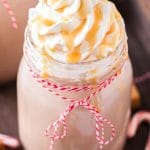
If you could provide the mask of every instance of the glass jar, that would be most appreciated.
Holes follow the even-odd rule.
[[[57,85],[70,87],[74,86],[77,87],[89,86],[96,90],[98,83],[103,83],[115,74],[120,74],[115,79],[92,98],[90,100],[90,104],[94,106],[104,118],[106,118],[115,126],[115,136],[112,142],[104,146],[104,149],[109,150],[111,149],[116,150],[121,150],[126,138],[126,132],[130,114],[130,106],[131,100],[130,100],[132,80],[132,67],[128,55],[126,37],[125,37],[118,46],[115,52],[108,57],[100,60],[75,64],[69,64],[50,59],[47,65],[48,69],[51,74],[51,76],[42,79]],[[18,106],[19,128],[20,138],[26,150],[45,150],[49,148],[49,138],[44,137],[44,132],[47,127],[55,122],[64,111],[70,102],[63,100],[42,86],[33,75],[33,71],[38,77],[41,73],[43,67],[43,61],[41,55],[37,52],[30,36],[30,31],[27,29],[25,36],[24,53],[19,69],[18,78]],[[67,135],[62,139],[56,141],[53,145],[53,150],[99,150],[99,145],[96,139],[95,126],[95,122],[94,118],[88,110],[80,106],[71,111],[67,117],[66,121],[67,123]],[[93,92],[92,90],[87,90],[75,92],[57,91],[61,96],[65,96],[75,100],[79,101]],[[109,125],[105,124],[105,138],[108,139],[111,135],[111,133]],[[59,130],[60,134],[63,131]],[[32,69],[32,72],[28,71]]]

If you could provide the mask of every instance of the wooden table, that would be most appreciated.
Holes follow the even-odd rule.
[[[148,21],[144,22],[144,20],[136,11],[137,6],[133,5],[134,0],[132,2],[128,0],[126,0],[126,2],[121,1],[121,6],[119,2],[116,3],[119,4],[119,8],[126,21],[127,33],[128,33],[129,41],[128,40],[129,46],[129,52],[133,66],[135,76],[138,76],[148,71],[150,71],[150,31],[145,24],[149,23]],[[13,82],[1,87],[0,88],[0,133],[11,135],[18,138],[17,112],[16,99],[16,86],[15,82]],[[128,140],[127,141],[124,149],[127,150],[144,150],[145,143],[148,136],[149,131],[149,127],[147,123],[143,123],[138,130],[137,134],[136,134],[135,138]],[[139,88],[142,96],[142,102],[140,108],[136,110],[133,110],[133,113],[139,110],[146,110],[150,111],[150,80],[149,80],[138,85]],[[16,150],[21,150],[24,148],[20,148]]]

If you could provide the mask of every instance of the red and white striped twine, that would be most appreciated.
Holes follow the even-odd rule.
[[[61,86],[50,82],[47,80],[42,78],[38,75],[31,69],[30,70],[30,71],[35,79],[45,88],[50,92],[57,96],[62,100],[69,101],[70,103],[66,108],[62,114],[60,116],[58,120],[51,125],[49,125],[45,132],[45,134],[50,140],[50,145],[49,149],[51,150],[53,146],[55,140],[59,140],[63,138],[67,135],[67,128],[66,119],[70,112],[74,110],[78,107],[80,106],[86,109],[92,114],[95,119],[96,127],[96,137],[97,141],[99,144],[99,148],[102,149],[104,145],[106,145],[113,141],[113,140],[115,136],[115,128],[113,124],[102,116],[98,109],[90,103],[91,98],[93,97],[103,89],[107,87],[118,75],[120,73],[116,73],[108,79],[103,82],[99,84],[98,83],[96,87],[91,86],[75,87],[72,86],[68,87]],[[74,99],[68,98],[56,92],[57,91],[75,92],[91,90],[94,90],[95,88],[95,90],[93,93],[86,97],[80,100],[76,100]],[[104,128],[105,124],[109,125],[109,126],[111,129],[111,136],[107,141],[105,138],[105,132]],[[59,129],[61,128],[63,129],[63,133],[60,135],[58,135],[58,129]],[[50,131],[53,130],[53,134],[51,136]]]
[[[13,28],[17,29],[18,27],[17,21],[15,16],[14,13],[14,12],[8,3],[7,0],[0,0],[0,1],[7,11],[7,12],[10,17],[12,24]]]

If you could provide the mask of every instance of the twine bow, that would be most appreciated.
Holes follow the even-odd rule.
[[[67,134],[67,126],[66,121],[67,117],[71,111],[75,110],[78,107],[82,107],[88,110],[93,116],[95,120],[96,132],[96,137],[97,141],[99,144],[99,148],[102,149],[104,145],[106,145],[113,141],[113,140],[115,136],[115,129],[113,124],[102,116],[100,112],[97,108],[90,103],[90,101],[92,98],[93,97],[103,89],[105,88],[117,77],[118,73],[115,74],[108,79],[101,83],[97,85],[95,92],[94,92],[88,96],[80,100],[76,100],[69,98],[66,97],[56,92],[57,89],[57,91],[76,92],[93,90],[96,88],[91,86],[75,87],[66,87],[57,85],[52,83],[47,80],[42,79],[39,75],[35,74],[32,70],[29,70],[33,73],[33,77],[45,88],[49,90],[48,91],[59,97],[62,100],[69,101],[70,103],[66,108],[62,114],[60,116],[58,120],[51,125],[49,125],[45,132],[45,134],[50,140],[50,150],[52,149],[53,145],[55,140],[59,140],[64,138]],[[111,129],[111,136],[107,141],[105,138],[104,124],[108,124]],[[62,128],[63,130],[62,134],[58,135],[58,130]],[[53,130],[53,132],[51,136],[50,131]]]

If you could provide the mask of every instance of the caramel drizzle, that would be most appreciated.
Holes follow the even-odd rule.
[[[63,36],[65,37],[68,48],[72,51],[67,55],[67,61],[72,63],[76,63],[76,62],[80,61],[81,57],[80,50],[80,45],[74,48],[73,47],[73,43],[76,36],[82,29],[85,23],[85,21],[83,21],[77,29],[72,32],[68,37],[67,33],[66,36],[63,32]],[[97,38],[97,33],[99,29],[99,26],[101,21],[100,21],[102,18],[102,14],[100,10],[99,6],[96,6],[94,9],[95,21],[91,29],[88,33],[86,37],[87,42],[89,42],[90,46],[91,50],[96,42]],[[83,4],[83,2],[80,7],[79,14],[80,18],[84,19],[86,14],[85,12],[85,8]]]
[[[88,33],[86,37],[86,40],[89,42],[90,46],[91,51],[92,50],[94,46],[94,44],[95,44],[97,39],[97,35],[99,28],[102,17],[102,13],[99,6],[97,6],[99,5],[95,6],[94,11],[95,18],[94,16],[95,20],[95,21],[91,29]]]
[[[66,2],[67,1],[64,1],[61,6],[61,7],[56,10],[61,13],[64,12],[64,11],[68,5]]]
[[[85,1],[81,1],[81,4],[79,9],[78,14],[81,20],[82,20],[80,25],[74,30],[70,32],[71,31],[63,30],[61,31],[61,35],[62,35],[64,39],[66,44],[69,51],[66,57],[67,62],[74,63],[76,63],[80,61],[81,59],[81,54],[80,50],[81,44],[76,47],[74,47],[74,41],[76,37],[81,31],[83,29],[86,22],[87,12],[84,2]],[[113,48],[115,48],[116,43],[118,39],[123,33],[123,29],[120,29],[119,27],[119,32],[116,26],[114,21],[113,21],[108,32],[107,33],[104,37],[103,41],[97,46],[99,47],[98,54],[95,56],[99,59],[108,47]],[[87,34],[85,39],[89,44],[91,52],[92,52],[95,44],[97,40],[97,34],[100,27],[100,24],[103,16],[100,8],[100,5],[99,4],[94,7],[94,22],[92,27]],[[43,24],[47,26],[50,26],[56,23],[51,20],[46,18],[42,18],[42,16],[36,16],[38,17],[34,18],[33,22],[36,21],[41,24]],[[121,18],[122,19],[120,14],[118,11],[114,10],[112,17],[113,18],[114,18],[121,22]],[[56,10],[62,12],[67,6],[67,5],[66,1],[64,1],[59,9]],[[42,0],[46,3],[47,3],[47,0]],[[56,3],[56,0],[53,0],[53,3]],[[43,37],[39,36],[40,39],[43,39],[41,38]],[[119,36],[117,35],[120,34]]]
[[[78,46],[77,45],[76,50],[74,50],[68,53],[66,60],[67,58],[67,62],[72,63],[76,63],[80,61],[81,59],[81,57],[80,46]]]
[[[116,44],[118,40],[118,37],[119,39],[121,33],[120,32],[122,31],[118,31],[118,30],[115,24],[114,20],[113,20],[110,26],[110,28],[108,32],[106,34],[103,40],[99,45],[98,48],[99,46],[99,51],[97,55],[98,60],[99,59],[103,57],[106,57],[102,55],[104,55],[104,53],[108,47],[114,49],[115,49]],[[116,18],[116,13],[114,17]],[[119,30],[121,30],[120,28]],[[113,19],[113,16],[112,17]]]
[[[55,22],[47,18],[43,18],[42,16],[35,16],[37,17],[33,18],[32,23],[35,23],[36,22],[40,24],[43,24],[47,26],[53,26],[51,25],[55,24]]]
[[[66,31],[62,31],[62,35],[65,40],[67,46],[69,50],[69,53],[67,55],[67,62],[72,63],[76,63],[80,61],[81,59],[80,46],[82,45],[78,45],[78,46],[74,48],[73,46],[74,44],[74,40],[77,35],[78,34],[80,33],[85,24],[85,20],[83,21],[82,21],[80,25],[73,31],[71,32]]]
[[[80,7],[78,13],[78,14],[81,20],[82,19],[86,19],[87,13],[85,6],[83,1],[81,1]]]
[[[80,33],[85,24],[85,21],[82,21],[80,25],[73,31],[71,32],[63,30],[62,32],[61,32],[63,37],[64,37],[66,44],[69,50],[72,50],[73,48],[74,40],[76,36]]]

